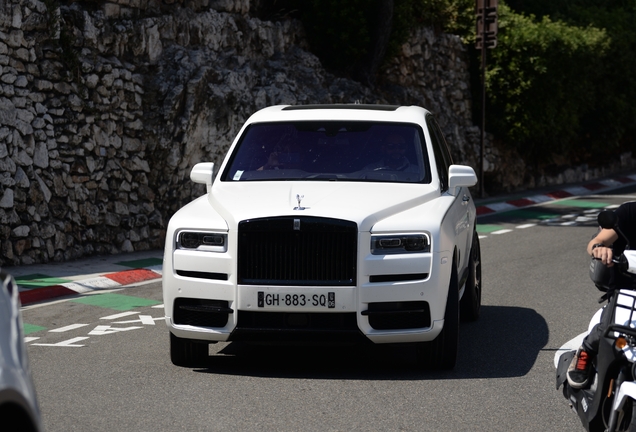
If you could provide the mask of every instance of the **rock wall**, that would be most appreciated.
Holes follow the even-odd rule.
[[[423,105],[435,112],[458,162],[478,165],[479,129],[472,125],[467,53],[458,38],[421,28],[403,47],[401,55],[387,66],[376,88],[370,89],[358,83],[329,74],[309,50],[299,21],[268,22],[250,16],[250,0],[93,0],[58,3],[54,0],[0,0],[0,262],[2,266],[69,260],[84,256],[163,248],[166,222],[177,209],[205,191],[188,180],[191,167],[200,161],[220,162],[245,119],[258,109],[275,104],[340,103],[360,102]],[[494,166],[499,153],[488,147],[489,166]]]
[[[257,109],[273,104],[348,103],[358,100],[368,103],[415,103],[440,112],[440,123],[454,140],[454,153],[459,156],[475,131],[470,122],[470,99],[464,50],[456,38],[423,30],[405,46],[404,57],[411,59],[408,67],[395,63],[387,72],[382,88],[368,89],[356,82],[329,75],[308,49],[300,23],[295,21],[265,22],[250,16],[250,0],[203,0],[185,1],[133,0],[74,2],[59,7],[55,1],[23,0],[0,0],[0,266],[70,260],[83,256],[162,248],[167,220],[178,208],[203,192],[202,186],[189,182],[189,169],[200,160],[220,162],[243,121]],[[422,69],[413,83],[410,68]]]

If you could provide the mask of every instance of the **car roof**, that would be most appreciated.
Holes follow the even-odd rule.
[[[324,105],[280,105],[268,107],[260,110],[254,114],[248,119],[247,123],[254,123],[278,121],[296,121],[329,120],[368,121],[402,122],[424,124],[425,115],[430,112],[420,106],[406,106],[371,104],[326,104]]]

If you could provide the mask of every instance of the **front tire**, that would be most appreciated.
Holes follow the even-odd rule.
[[[209,353],[208,344],[194,341],[188,339],[178,338],[170,332],[170,354],[172,363],[177,366],[184,367],[201,367],[206,365]]]
[[[482,291],[481,264],[480,244],[477,232],[473,232],[473,237],[468,266],[469,272],[465,287],[464,293],[460,302],[461,314],[462,321],[475,321],[479,318],[481,305]]]
[[[425,368],[444,370],[451,370],[455,367],[458,353],[459,331],[459,302],[458,279],[456,265],[454,260],[449,286],[444,318],[444,326],[441,332],[436,339],[430,342],[423,342],[418,344],[417,349],[417,360],[419,365]]]

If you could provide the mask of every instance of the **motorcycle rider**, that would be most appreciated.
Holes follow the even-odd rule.
[[[612,260],[614,256],[619,256],[629,246],[636,246],[636,201],[622,204],[615,212],[618,219],[617,229],[624,235],[620,235],[613,229],[601,228],[597,235],[588,243],[587,248],[588,254],[610,268],[609,294],[620,288],[635,288],[634,280],[616,271]],[[612,314],[606,312],[606,308],[602,311],[600,323],[595,326],[585,338],[567,370],[567,376],[568,384],[573,388],[577,389],[586,387],[590,379],[592,362],[598,351],[600,340]],[[627,241],[622,237],[626,237]]]

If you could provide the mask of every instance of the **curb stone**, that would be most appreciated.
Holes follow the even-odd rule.
[[[102,290],[114,289],[162,278],[162,250],[137,252],[108,256],[99,256],[62,263],[51,263],[35,265],[9,267],[2,269],[6,272],[13,275],[18,286],[20,299],[23,306],[52,299],[71,295],[88,294]]]
[[[604,192],[632,184],[636,183],[636,173],[598,181],[594,181],[577,186],[573,186],[546,192],[513,199],[478,205],[476,209],[478,217],[521,208],[537,204],[571,197],[588,195],[592,193]]]

